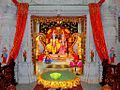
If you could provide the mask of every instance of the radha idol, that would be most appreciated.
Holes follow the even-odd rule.
[[[63,32],[61,39],[61,43],[59,51],[59,55],[60,54],[64,55],[66,51],[67,43],[65,43],[64,33]]]

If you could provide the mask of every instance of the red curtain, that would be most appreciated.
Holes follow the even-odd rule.
[[[101,60],[107,59],[110,60],[109,58],[107,49],[105,41],[103,29],[101,16],[100,9],[100,4],[98,3],[99,4],[91,3],[93,4],[89,4],[89,9],[91,22],[93,35],[94,41],[96,48],[96,49]],[[110,61],[109,62],[110,64]]]
[[[26,23],[27,18],[28,14],[28,9],[29,5],[26,3],[17,3],[19,2],[15,3],[15,4],[17,7],[17,18],[16,27],[16,31],[13,44],[12,48],[9,55],[8,62],[12,59],[14,59],[15,60],[18,55],[22,41],[24,34]]]

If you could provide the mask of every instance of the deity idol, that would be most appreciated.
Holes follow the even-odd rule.
[[[61,45],[59,50],[59,54],[60,54],[64,55],[66,51],[66,46],[65,45]]]
[[[62,40],[58,40],[58,38],[55,33],[55,31],[53,31],[52,36],[51,40],[50,38],[50,42],[51,43],[47,44],[46,48],[48,51],[49,52],[52,54],[56,54],[57,53],[61,54],[65,54],[66,49],[66,45],[64,36],[64,32],[62,32],[61,39]]]
[[[2,63],[6,64],[6,61],[8,56],[7,51],[8,51],[6,47],[4,47],[2,51],[1,57],[2,59]]]
[[[56,40],[55,38],[54,43],[53,45],[53,39],[51,39],[49,44],[47,44],[46,48],[49,53],[56,54],[60,48],[60,44],[57,38]]]
[[[52,60],[49,56],[45,56],[43,60],[44,63],[49,64],[53,61]]]
[[[90,53],[91,61],[92,63],[94,60],[94,51],[92,49]]]
[[[114,47],[113,46],[110,50],[110,58],[112,63],[114,63],[115,58],[116,56]]]
[[[46,45],[46,49],[48,52],[52,52],[52,39],[50,39],[50,43]]]
[[[59,51],[59,55],[60,54],[64,55],[66,51],[67,44],[64,36],[64,31],[61,36],[61,42],[60,40],[61,43]]]
[[[56,45],[55,41],[56,39],[55,40],[56,34],[55,36],[54,30],[52,34],[52,41],[53,39],[52,43],[54,48]]]

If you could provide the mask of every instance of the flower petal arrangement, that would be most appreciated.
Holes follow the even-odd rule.
[[[56,80],[60,78],[62,75],[61,73],[55,72],[53,73],[51,73],[50,76],[51,78]]]

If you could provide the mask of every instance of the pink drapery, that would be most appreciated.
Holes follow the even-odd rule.
[[[26,23],[27,18],[28,14],[28,7],[29,7],[28,3],[20,3],[15,0],[12,0],[13,2],[17,7],[17,18],[16,27],[16,31],[14,39],[13,45],[10,52],[8,60],[8,64],[10,60],[13,59],[15,60],[18,55],[22,41],[24,34]]]
[[[110,63],[110,59],[109,58],[107,49],[105,41],[103,29],[101,16],[100,7],[105,0],[101,0],[97,3],[93,3],[89,4],[89,9],[91,22],[93,35],[95,46],[99,56],[102,61],[105,59],[109,60],[109,64]]]

